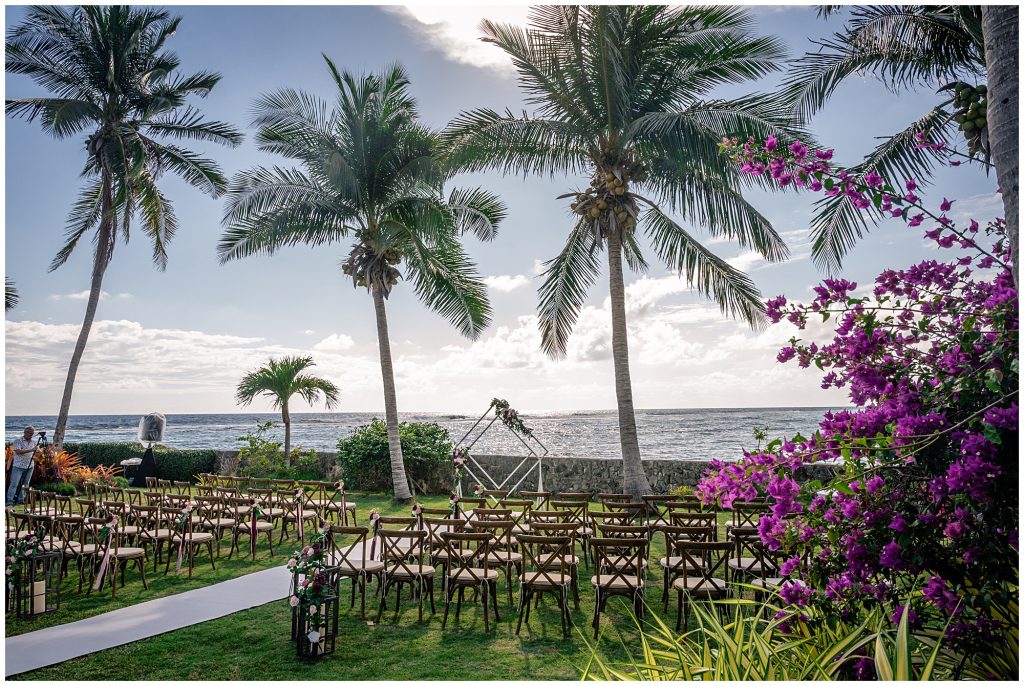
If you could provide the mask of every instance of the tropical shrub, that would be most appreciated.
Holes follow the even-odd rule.
[[[217,459],[217,452],[211,449],[189,450],[179,450],[158,444],[154,449],[158,477],[163,479],[194,482],[197,474],[214,472]],[[78,455],[83,466],[92,467],[100,465],[119,466],[121,461],[131,458],[142,458],[145,451],[140,444],[133,442],[92,442],[88,443],[65,443],[64,447],[67,452],[72,452]]]
[[[408,477],[415,489],[421,493],[434,494],[448,493],[451,483],[453,445],[446,429],[435,423],[402,422],[399,426],[400,440]],[[383,420],[375,419],[371,423],[357,428],[352,435],[338,441],[338,461],[347,485],[353,488],[378,491],[390,491],[392,487],[390,460],[386,425]]]
[[[43,482],[52,482],[56,481],[67,482],[70,476],[80,465],[80,459],[77,455],[66,450],[57,451],[51,447],[43,451],[35,452],[34,459],[36,470],[34,476]]]
[[[243,445],[239,447],[237,473],[242,476],[284,479],[320,479],[324,474],[317,452],[313,450],[303,450],[297,446],[291,449],[291,466],[280,441],[273,441],[266,438],[266,433],[274,426],[273,422],[257,423],[256,429],[236,439]]]
[[[583,631],[579,633],[591,652],[588,662],[581,670],[583,680],[736,681],[872,680],[920,680],[949,679],[957,675],[972,679],[987,679],[992,675],[1010,673],[1005,664],[1017,662],[1016,641],[1003,653],[981,657],[976,667],[964,672],[964,656],[946,645],[943,626],[932,632],[914,634],[907,618],[894,625],[889,618],[893,608],[880,604],[862,618],[833,615],[813,607],[804,608],[798,617],[783,613],[775,595],[766,602],[741,599],[711,602],[696,601],[691,605],[695,627],[680,635],[669,628],[655,612],[647,612],[647,625],[635,621],[639,635],[639,649],[636,654],[629,652],[629,646],[638,644],[633,636],[623,636],[616,642],[627,648],[625,659],[610,659],[600,641],[592,643]]]
[[[835,323],[835,338],[823,344],[794,337],[777,359],[825,371],[822,387],[848,387],[854,410],[826,414],[814,436],[777,440],[731,464],[716,464],[696,490],[704,501],[725,506],[757,496],[770,496],[774,502],[770,515],[761,518],[759,529],[763,544],[784,556],[782,597],[793,608],[822,607],[834,616],[861,616],[888,602],[894,606],[893,624],[907,616],[910,630],[920,634],[948,624],[945,643],[965,656],[962,670],[1006,646],[1017,620],[1019,490],[1018,461],[1019,316],[1002,219],[959,228],[949,214],[954,202],[945,198],[936,212],[923,206],[913,179],[898,191],[873,170],[860,177],[830,167],[831,150],[812,153],[799,143],[777,153],[771,138],[763,146],[725,141],[723,145],[749,174],[768,174],[779,183],[842,196],[855,208],[872,207],[905,220],[910,227],[933,224],[924,234],[942,249],[960,249],[950,261],[928,260],[903,270],[885,269],[869,291],[843,279],[826,279],[809,305],[791,305],[781,296],[767,302],[767,314],[774,323],[785,319],[804,332],[812,319]],[[842,464],[845,473],[828,484],[798,482],[799,471],[822,460]],[[994,675],[1011,679],[1018,671],[1015,663],[1011,672]],[[920,146],[931,146],[921,133]]]

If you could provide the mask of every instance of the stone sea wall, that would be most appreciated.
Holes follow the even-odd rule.
[[[621,490],[621,460],[613,459],[547,456],[543,460],[543,491],[562,491],[617,492]],[[468,491],[478,478],[483,478],[482,469],[499,484],[504,482],[509,490],[537,490],[538,476],[537,461],[531,457],[522,466],[523,456],[491,455],[473,455],[480,468],[470,463],[463,481],[464,493]],[[695,486],[710,464],[705,461],[691,461],[650,459],[643,462],[653,493],[665,493],[679,485]],[[344,478],[333,452],[320,452],[319,457],[328,479]],[[217,451],[217,472],[232,473],[237,463],[237,451]],[[825,480],[832,476],[833,469],[825,465],[808,465],[798,477],[808,480],[818,479]],[[518,468],[516,475],[508,478]]]

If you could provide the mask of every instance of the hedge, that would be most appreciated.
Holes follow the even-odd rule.
[[[197,474],[215,471],[216,451],[210,449],[190,450],[179,450],[159,445],[154,447],[158,478],[170,480],[195,482]],[[140,444],[131,442],[90,442],[88,443],[64,443],[64,449],[70,453],[76,453],[79,457],[82,465],[92,467],[100,465],[111,465],[119,468],[121,461],[133,458],[142,458],[145,451]]]

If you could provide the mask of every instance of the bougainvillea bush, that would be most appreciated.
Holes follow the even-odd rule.
[[[884,604],[895,608],[894,624],[907,612],[911,630],[943,636],[944,645],[964,655],[963,668],[1016,640],[1019,506],[1018,467],[1019,312],[1001,219],[958,225],[950,215],[955,202],[944,198],[936,210],[927,209],[912,178],[896,186],[874,172],[858,178],[831,166],[832,151],[812,151],[798,142],[784,149],[771,137],[763,144],[725,140],[722,147],[746,173],[769,175],[779,185],[845,197],[855,208],[874,208],[899,219],[937,245],[937,257],[903,269],[884,269],[868,289],[839,278],[824,279],[811,303],[795,304],[780,296],[766,303],[769,319],[796,327],[796,336],[778,353],[778,361],[821,370],[823,388],[845,388],[854,409],[825,414],[814,436],[778,440],[736,462],[715,464],[696,490],[703,500],[730,508],[734,502],[767,495],[773,505],[758,527],[763,544],[780,556],[785,581],[779,593],[798,622],[802,606],[828,610],[833,617],[853,618]],[[799,484],[794,477],[805,464],[835,462],[841,474],[832,482]],[[834,324],[834,338],[827,344],[800,338],[814,318]],[[869,654],[860,673],[873,674]],[[931,146],[921,133],[920,146]]]

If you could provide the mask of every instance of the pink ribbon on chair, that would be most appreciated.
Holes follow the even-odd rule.
[[[302,502],[304,492],[301,488],[296,492],[297,505],[296,509],[297,523],[297,529],[300,540],[304,540],[304,521]]]
[[[374,561],[377,560],[376,551],[376,545],[379,533],[380,525],[380,514],[374,511],[370,516],[371,530],[372,534],[370,554],[370,559]]]
[[[256,551],[257,529],[257,520],[256,507],[254,504],[250,510],[250,548],[252,557],[255,558]]]
[[[112,516],[107,525],[109,527],[107,536],[104,542],[104,547],[103,556],[96,580],[93,586],[93,590],[99,591],[102,587],[105,576],[109,566],[110,556],[110,547],[117,530],[117,518]]]
[[[180,537],[179,548],[176,562],[175,575],[179,574],[181,569],[186,541],[185,537],[190,533],[191,527],[191,514],[193,507],[191,503],[188,503],[183,507],[182,514],[185,518],[183,531],[179,533]]]

